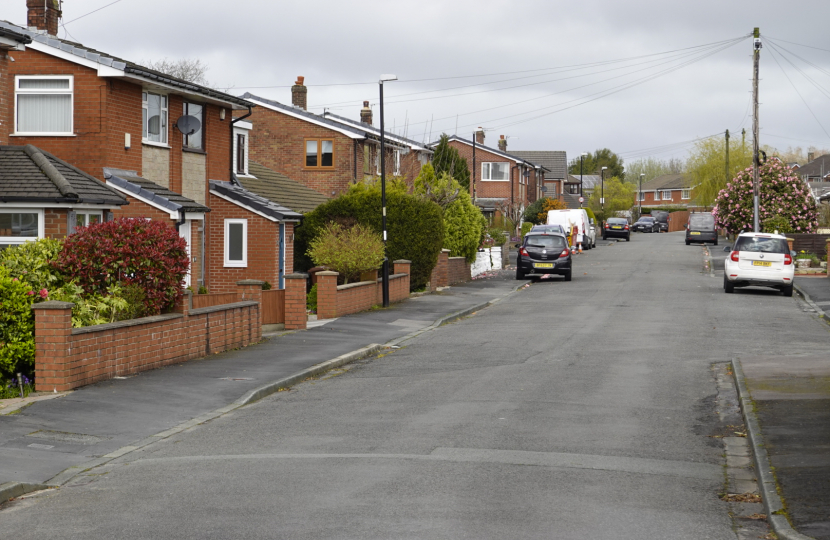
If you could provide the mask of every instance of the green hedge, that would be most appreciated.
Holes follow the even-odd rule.
[[[436,263],[444,242],[444,226],[441,208],[435,203],[423,200],[397,189],[387,190],[387,226],[388,240],[387,247],[389,260],[405,259],[411,261],[410,289],[415,290],[425,286]],[[362,186],[352,190],[318,207],[313,211],[305,215],[302,223],[295,231],[295,267],[302,272],[314,265],[307,254],[310,242],[314,239],[326,224],[333,221],[347,227],[360,223],[381,233],[381,198],[380,189]]]

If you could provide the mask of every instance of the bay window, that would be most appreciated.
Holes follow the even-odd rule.
[[[15,133],[33,135],[73,135],[73,92],[74,80],[72,76],[15,76]]]

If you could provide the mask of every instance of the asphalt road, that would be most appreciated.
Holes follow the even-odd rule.
[[[545,279],[468,318],[410,340],[402,348],[276,395],[91,470],[66,487],[6,505],[0,512],[0,538],[97,538],[484,539],[736,539],[732,521],[718,495],[724,485],[723,446],[709,435],[718,430],[712,364],[743,355],[821,354],[828,349],[828,333],[791,298],[759,289],[724,295],[719,281],[703,271],[701,246],[684,246],[682,233],[633,236],[632,241],[601,246],[578,257],[572,283]]]

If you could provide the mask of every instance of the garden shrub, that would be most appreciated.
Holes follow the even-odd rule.
[[[53,266],[78,285],[89,295],[105,296],[109,288],[115,285],[124,286],[135,285],[141,288],[145,296],[143,301],[145,315],[154,315],[172,307],[181,289],[181,285],[189,266],[185,241],[172,226],[160,221],[150,221],[139,218],[123,218],[108,222],[93,224],[80,230],[65,240],[63,247]]]
[[[0,264],[8,270],[10,276],[25,281],[31,285],[33,289],[39,291],[44,289],[51,290],[61,286],[64,281],[63,276],[52,266],[52,262],[61,250],[63,245],[63,241],[51,239],[41,239],[33,242],[28,242],[15,246],[11,246],[0,252]]]
[[[476,260],[477,251],[488,222],[479,209],[474,205],[470,196],[465,192],[460,192],[457,198],[444,210],[444,223],[445,229],[444,248],[449,249],[451,257],[462,256],[471,264]]]
[[[425,285],[429,278],[443,246],[444,234],[443,216],[440,207],[432,202],[426,201],[399,189],[387,189],[387,229],[388,233],[387,252],[390,262],[399,259],[411,260],[410,289],[414,290]],[[326,224],[333,221],[345,227],[350,227],[358,223],[369,226],[374,231],[381,233],[381,200],[380,187],[376,185],[357,184],[344,194],[323,204],[304,216],[303,222],[295,231],[295,266],[302,271],[315,266],[307,254],[311,241],[317,237]]]
[[[19,372],[31,375],[34,370],[35,347],[34,338],[34,315],[31,308],[35,294],[31,286],[27,283],[9,275],[9,271],[4,267],[0,266],[0,379],[9,380]]]
[[[307,295],[307,310],[312,311],[316,313],[317,309],[318,298],[317,291],[317,284],[314,284],[311,288]]]
[[[383,264],[384,254],[384,248],[381,235],[375,232],[367,226],[359,224],[346,228],[334,221],[325,226],[310,244],[308,254],[316,266],[325,266],[334,271],[340,273],[346,283],[359,277],[361,273],[377,269]]]
[[[83,288],[74,283],[70,283],[50,293],[50,300],[73,302],[72,319],[72,327],[77,328],[107,323],[139,317],[144,308],[143,302],[133,306],[124,298],[125,290],[118,284],[109,285],[104,295],[85,293]],[[138,289],[137,298],[143,291],[135,285],[128,285],[133,290]]]
[[[762,222],[762,231],[766,233],[771,233],[788,234],[793,232],[792,225],[789,219],[783,216],[776,216],[771,218],[767,219]]]
[[[522,240],[526,234],[529,233],[533,226],[533,224],[529,222],[523,222],[521,228],[521,234]]]
[[[811,233],[818,225],[818,214],[815,201],[808,186],[788,167],[775,160],[771,160],[760,167],[759,174],[759,221],[763,223],[772,218],[779,217],[785,218],[793,233]],[[713,213],[716,217],[716,225],[732,234],[753,230],[753,168],[747,168],[738,173],[718,195]]]

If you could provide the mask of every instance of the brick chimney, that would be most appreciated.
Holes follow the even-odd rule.
[[[58,22],[62,15],[60,8],[59,0],[27,0],[27,24],[29,28],[35,28],[39,30],[45,30],[49,35],[56,36],[58,31]]]
[[[476,143],[479,144],[484,145],[485,135],[484,131],[479,128],[479,130],[475,132]]]
[[[807,160],[808,162],[812,162],[815,158],[815,153],[813,152],[808,152],[807,156]]]
[[[507,150],[507,140],[506,140],[504,135],[500,135],[500,138],[498,142],[498,147],[502,152],[506,152]]]
[[[292,100],[292,104],[297,107],[307,110],[307,88],[304,84],[304,76],[298,76],[294,86],[291,87]]]
[[[373,120],[373,116],[371,108],[369,108],[369,101],[363,101],[363,107],[360,112],[360,121],[369,125],[372,125]]]

